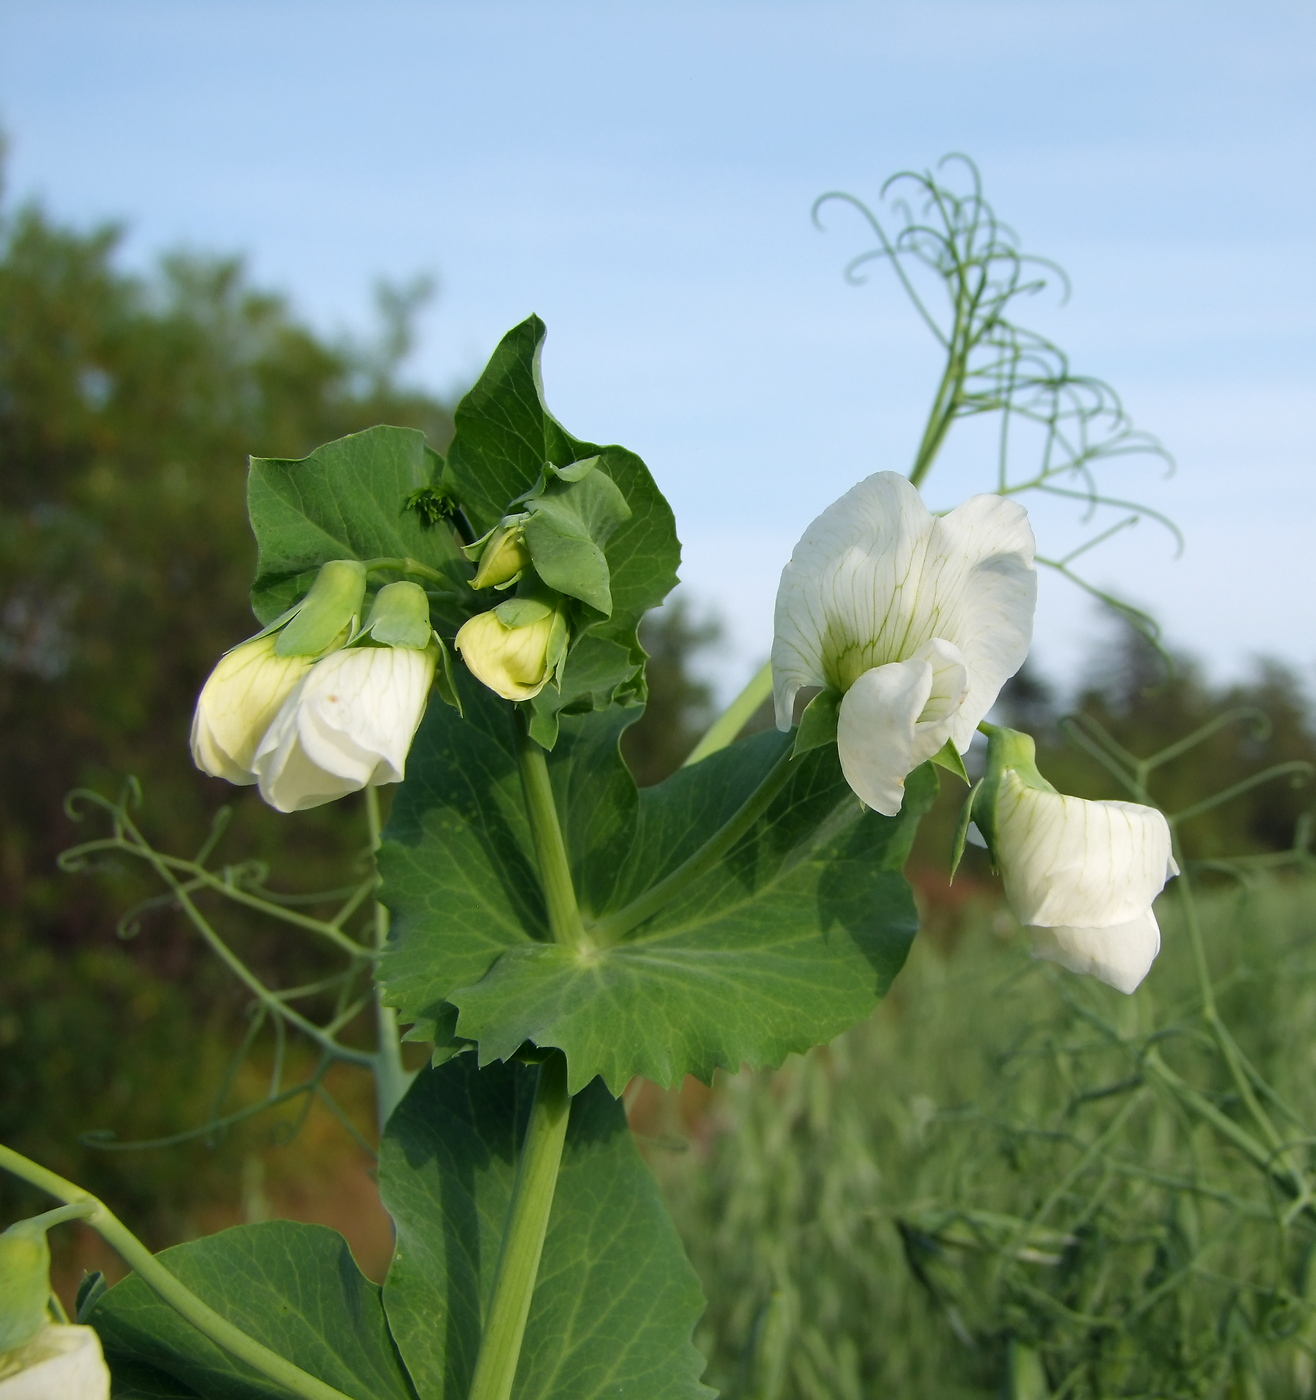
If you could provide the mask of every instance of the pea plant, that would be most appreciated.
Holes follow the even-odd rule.
[[[61,1203],[0,1236],[2,1378],[61,1374],[60,1392],[153,1397],[462,1400],[708,1395],[692,1333],[704,1307],[699,1285],[628,1129],[620,1095],[637,1076],[665,1087],[745,1065],[768,1068],[863,1021],[897,976],[918,927],[904,862],[940,781],[968,782],[964,757],[977,730],[988,734],[986,773],[967,793],[958,846],[972,833],[986,844],[1039,954],[1132,991],[1160,946],[1152,900],[1175,869],[1166,819],[1145,803],[1084,801],[1057,793],[1037,770],[1029,736],[987,724],[986,715],[1029,651],[1038,577],[1026,492],[1074,493],[1095,511],[1130,508],[1095,488],[1102,457],[1159,448],[1133,435],[1111,390],[1072,376],[1061,352],[1008,319],[1012,303],[1041,285],[967,171],[971,190],[957,195],[937,173],[904,177],[896,235],[863,211],[947,356],[912,472],[868,475],[808,525],[781,576],[771,661],[668,781],[638,791],[618,747],[647,701],[639,622],[676,585],[680,551],[671,510],[638,455],[572,436],[547,409],[539,366],[545,326],[533,316],[509,332],[460,406],[446,458],[412,430],[383,426],[330,443],[300,460],[252,459],[247,502],[259,555],[251,599],[259,630],[219,659],[196,704],[193,761],[289,814],[364,791],[375,865],[345,886],[328,917],[272,892],[260,870],[216,864],[214,840],[190,860],[156,851],[123,801],[81,795],[106,827],[66,857],[74,868],[110,852],[142,860],[254,1000],[253,1028],[310,1044],[317,1068],[239,1112],[325,1091],[326,1067],[344,1060],[373,1074],[381,1133],[378,1184],[397,1242],[383,1286],[367,1281],[335,1231],[281,1220],[247,1225],[152,1255],[97,1198],[4,1147],[0,1165]],[[990,413],[1042,427],[1046,458],[1038,472],[1010,475],[1005,430],[993,489],[937,516],[918,491],[957,418]],[[218,898],[333,947],[342,969],[313,986],[269,987],[240,960],[205,909]],[[74,1216],[96,1228],[133,1269],[117,1286],[88,1281],[72,1325],[49,1302],[45,1230]],[[741,738],[746,717],[772,692],[777,729]],[[404,1070],[399,1030],[431,1048],[419,1074]],[[376,1044],[362,1049],[342,1033],[373,1007]],[[328,1021],[298,1009],[329,992],[337,999]],[[949,293],[944,315],[933,311],[918,275]],[[375,790],[399,784],[383,831]]]

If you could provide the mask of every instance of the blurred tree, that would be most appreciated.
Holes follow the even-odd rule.
[[[191,707],[199,686],[221,651],[255,630],[246,595],[255,556],[243,506],[246,454],[298,457],[327,440],[381,421],[420,427],[441,450],[452,433],[447,405],[399,382],[426,283],[379,290],[383,334],[373,343],[329,342],[297,318],[283,299],[252,286],[239,260],[175,254],[141,277],[118,265],[119,227],[70,230],[33,207],[0,206],[0,734],[0,1136],[136,1208],[169,1206],[158,1175],[172,1170],[183,1193],[199,1169],[195,1154],[162,1154],[144,1176],[139,1159],[88,1157],[76,1147],[79,1130],[107,1125],[150,1136],[193,1123],[216,1071],[209,1055],[192,1052],[203,1006],[221,983],[182,927],[157,918],[131,951],[112,940],[113,911],[144,891],[138,872],[126,872],[112,890],[58,873],[55,855],[81,836],[62,809],[66,792],[81,784],[113,793],[128,773],[139,777],[146,795],[142,821],[169,850],[195,849],[219,804],[237,800],[236,845],[309,887],[334,885],[366,839],[355,803],[338,804],[294,819],[278,817],[252,796],[194,772],[187,756]],[[254,952],[258,966],[290,955],[274,944]]]
[[[679,594],[663,607],[651,613],[642,621],[641,640],[650,657],[647,668],[648,702],[644,715],[626,731],[621,749],[639,786],[650,786],[668,776],[679,767],[716,715],[712,684],[693,675],[690,668],[696,657],[721,643],[725,632],[719,619],[713,613],[696,622],[686,597]]]

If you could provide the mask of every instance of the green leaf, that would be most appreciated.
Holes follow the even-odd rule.
[[[251,458],[247,505],[259,552],[251,603],[258,618],[265,624],[296,602],[310,585],[319,566],[331,559],[411,558],[447,574],[458,587],[472,574],[446,524],[431,525],[407,503],[430,484],[436,457],[418,430],[381,426],[331,442],[300,460]]]
[[[637,1073],[669,1086],[691,1073],[708,1080],[716,1068],[776,1064],[788,1053],[828,1040],[867,1014],[901,967],[918,923],[911,895],[901,873],[918,819],[936,792],[935,778],[926,766],[910,776],[903,812],[891,820],[863,810],[844,781],[834,748],[818,748],[791,763],[785,784],[743,837],[705,871],[680,883],[676,898],[613,943],[585,957],[550,942],[518,775],[512,714],[472,694],[463,728],[445,711],[432,709],[413,747],[382,852],[385,899],[393,911],[394,938],[381,970],[388,999],[409,1020],[440,1020],[449,1004],[459,1009],[455,1035],[478,1042],[481,1063],[510,1057],[525,1040],[566,1051],[573,1091],[599,1074],[616,1093]],[[616,707],[609,714],[566,717],[549,765],[578,896],[587,925],[601,926],[689,860],[736,814],[789,750],[792,737],[769,732],[733,745],[639,794],[617,753],[617,742],[632,713]]]
[[[932,756],[930,761],[961,779],[967,786],[971,783],[961,755],[952,741],[948,740],[941,750]]]
[[[624,1395],[639,1400],[695,1400],[713,1395],[697,1382],[705,1364],[690,1338],[704,1304],[700,1288],[627,1126],[620,1104],[596,1082],[575,1099],[514,1391],[515,1400],[591,1400]],[[477,1070],[472,1056],[463,1056],[436,1070],[423,1071],[390,1121],[380,1155],[380,1190],[397,1228],[397,1249],[383,1292],[389,1323],[422,1400],[466,1400],[475,1359],[482,1311],[487,1306],[515,1174],[515,1148],[523,1132],[537,1070],[517,1063]]]
[[[602,550],[611,612],[609,617],[580,616],[574,630],[579,639],[569,656],[562,694],[545,692],[535,711],[550,716],[563,709],[604,708],[634,683],[644,660],[636,635],[640,618],[674,587],[681,552],[671,511],[641,459],[622,447],[596,445],[571,436],[552,416],[544,402],[539,362],[546,328],[534,315],[505,335],[476,384],[459,403],[444,481],[458,495],[476,535],[493,529],[517,500],[543,484],[544,467],[569,468],[597,457],[595,466],[578,479],[580,487],[598,478],[589,512],[573,509]],[[588,590],[597,589],[601,574],[588,575],[582,550],[571,553],[567,520],[559,516],[560,535],[550,550],[547,526],[540,541],[562,567],[562,577]],[[608,504],[603,480],[614,484],[631,515],[609,530],[603,523],[617,503]],[[571,587],[560,590],[577,596]]]
[[[359,1400],[414,1400],[414,1393],[388,1330],[379,1288],[362,1276],[342,1236],[326,1227],[281,1221],[231,1228],[198,1241],[165,1250],[159,1257],[191,1290],[242,1330],[316,1377]],[[138,1376],[140,1395],[172,1393],[146,1388],[152,1372],[176,1380],[208,1400],[286,1400],[286,1393],[196,1331],[132,1274],[100,1297],[87,1319],[100,1336],[112,1369],[121,1364]]]
[[[973,820],[975,801],[984,782],[980,778],[971,788],[965,799],[960,812],[952,841],[949,870],[949,881],[953,880],[963,856],[968,836],[969,828]]]
[[[612,612],[609,567],[602,547],[620,525],[632,514],[619,488],[597,465],[577,480],[549,479],[542,494],[525,503],[528,514],[523,533],[536,571],[547,585],[588,604],[606,617]]]

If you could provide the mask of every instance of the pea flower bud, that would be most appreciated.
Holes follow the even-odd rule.
[[[988,771],[971,803],[973,816],[1001,873],[1009,905],[1031,937],[1035,955],[1058,963],[1072,971],[1090,974],[1128,994],[1144,979],[1160,948],[1160,931],[1151,905],[1169,878],[1179,873],[1172,857],[1170,828],[1163,814],[1150,806],[1121,801],[1091,801],[1060,794],[1036,771],[1034,742],[1029,735],[986,725],[989,737]]]
[[[478,558],[477,572],[471,582],[472,589],[511,587],[531,564],[531,556],[525,543],[524,530],[525,515],[506,518],[482,540],[464,550],[469,557]]]
[[[429,622],[429,604],[422,588],[403,581],[381,589],[359,641],[316,662],[287,697],[257,747],[253,764],[264,800],[280,811],[289,812],[318,806],[369,786],[402,781],[406,757],[425,708],[438,654]]]
[[[565,657],[568,637],[566,621],[560,609],[534,599],[515,598],[468,620],[456,634],[454,645],[475,677],[506,700],[521,701],[530,699],[539,693],[559,669]]]
[[[221,658],[201,691],[194,714],[191,735],[191,751],[196,766],[208,774],[241,786],[257,782],[253,767],[256,748],[283,703],[313,663],[310,657],[276,655],[277,635],[267,633],[236,647]]]

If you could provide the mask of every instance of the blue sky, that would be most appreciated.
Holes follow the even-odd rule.
[[[465,0],[0,0],[0,118],[11,139],[9,190],[78,221],[123,217],[134,263],[174,246],[246,252],[253,270],[328,330],[366,325],[373,279],[432,272],[441,282],[411,373],[439,389],[469,379],[507,327],[534,309],[549,322],[545,375],[550,406],[575,433],[639,450],[674,503],[686,549],[685,586],[697,600],[717,601],[732,625],[719,676],[730,685],[768,650],[776,575],[806,522],[862,475],[907,467],[938,368],[931,343],[882,272],[857,289],[840,272],[867,244],[858,223],[837,213],[820,233],[808,219],[815,195],[839,187],[875,202],[884,176],[962,149],[979,162],[988,196],[1030,250],[1056,258],[1074,279],[1070,303],[1042,296],[1024,316],[1067,349],[1076,369],[1111,381],[1139,426],[1159,435],[1180,462],[1175,477],[1128,464],[1110,482],[1174,516],[1188,539],[1182,559],[1154,526],[1132,529],[1087,559],[1091,578],[1155,609],[1172,638],[1232,675],[1261,651],[1285,656],[1314,678],[1316,451],[1310,430],[1316,366],[1316,10],[1306,3],[1127,0],[920,0],[919,4],[638,0],[519,4]],[[1036,655],[1045,669],[1069,676],[1099,630],[1088,603],[1059,579],[1044,578]],[[945,506],[991,483],[986,444],[968,436],[928,481],[933,505]],[[1051,554],[1078,538],[1070,510],[1038,512],[1039,539]]]

